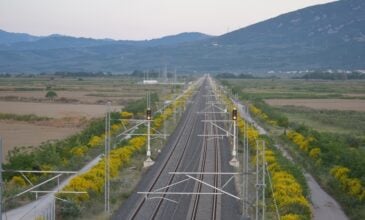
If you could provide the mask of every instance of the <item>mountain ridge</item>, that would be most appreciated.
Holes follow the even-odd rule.
[[[158,38],[147,40],[127,40],[103,39],[99,39],[84,37],[76,37],[64,35],[57,34],[53,34],[46,36],[35,36],[24,33],[13,33],[4,31],[0,29],[0,46],[6,46],[6,49],[22,50],[33,49],[55,49],[59,48],[82,47],[90,47],[103,45],[108,44],[118,44],[141,45],[148,46],[171,45],[188,42],[202,40],[207,39],[213,37],[213,36],[205,34],[198,32],[184,32],[177,34],[173,35],[169,35]],[[1,37],[1,33],[5,37],[3,38]],[[54,44],[58,44],[57,46]]]
[[[34,36],[29,34],[23,33],[13,33],[5,31],[0,29],[0,44],[8,44],[25,41],[34,41],[39,39],[42,37]]]
[[[136,69],[158,69],[162,66],[169,65],[181,71],[199,72],[203,71],[220,72],[224,71],[239,72],[252,72],[305,70],[310,69],[365,69],[365,0],[342,0],[325,4],[309,7],[281,15],[220,36],[197,36],[193,39],[182,41],[167,40],[162,38],[145,41],[112,41],[75,47],[39,49],[35,48],[17,50],[0,46],[0,72],[19,71],[31,71],[35,72],[54,71],[106,71],[115,72],[132,71]],[[35,41],[28,44],[35,44]]]

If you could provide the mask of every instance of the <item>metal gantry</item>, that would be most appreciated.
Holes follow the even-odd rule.
[[[242,206],[242,214],[244,218],[248,219],[249,217],[249,204],[250,200],[249,193],[249,175],[245,175],[243,174],[242,177],[242,195],[243,199]],[[250,157],[248,138],[248,124],[246,120],[244,120],[244,128],[243,147],[243,153],[242,157],[243,169],[243,173],[247,173],[249,173],[250,169],[249,168],[249,155]]]
[[[249,159],[250,151],[249,153],[248,132],[248,124],[246,120],[244,120],[243,143],[242,166],[242,187],[241,191],[242,197],[242,219],[250,219],[249,209],[250,205],[249,188],[249,176],[255,173],[250,171],[249,164]],[[233,136],[234,138],[233,142],[232,159],[230,162],[231,165],[235,165],[239,166],[239,163],[236,157],[237,153],[238,140],[237,128],[237,108],[234,108],[232,112],[232,116],[234,132]],[[215,86],[215,88],[218,93],[227,94],[227,93],[222,86]],[[237,99],[237,95],[235,95],[231,92],[229,95]]]
[[[237,159],[237,148],[238,144],[237,131],[237,125],[236,120],[202,120],[202,122],[209,123],[214,127],[219,128],[217,129],[224,133],[218,134],[199,134],[198,136],[215,138],[232,137],[232,146],[233,144],[232,151],[232,158],[229,163],[230,163],[230,165],[235,167],[239,167],[239,162]],[[233,127],[232,125],[228,130],[217,124],[220,123],[232,123]]]
[[[242,201],[242,219],[251,219],[249,210],[252,204],[249,193],[249,175],[256,174],[256,182],[255,186],[256,190],[256,194],[255,203],[252,207],[255,207],[255,214],[252,210],[252,216],[255,216],[255,220],[264,220],[266,211],[265,190],[266,185],[265,178],[268,173],[267,170],[265,154],[265,142],[261,140],[256,142],[256,172],[251,172],[249,165],[249,157],[250,155],[248,139],[248,128],[249,124],[246,119],[244,121],[243,153],[242,158],[242,173],[238,172],[234,173],[215,172],[171,172],[168,174],[177,175],[186,175],[184,179],[160,188],[150,192],[137,192],[140,194],[144,194],[148,200],[149,199],[161,198],[171,202],[177,203],[178,202],[162,196],[165,195],[203,195],[224,194]],[[233,144],[232,155],[234,159],[237,154],[238,139],[237,136],[237,124],[235,123],[237,119],[237,112],[232,112],[232,120],[202,120],[202,122],[209,123],[223,133],[219,134],[201,134],[198,136],[203,136],[215,138],[220,138],[232,136],[233,138]],[[188,181],[195,181],[207,186],[217,191],[218,192],[165,192],[163,190],[177,186],[177,185],[186,183]],[[213,186],[206,182],[192,175],[201,175],[231,175],[231,178],[220,188]],[[224,186],[228,184],[233,179],[235,175],[242,175],[242,198],[228,193],[223,190]],[[223,114],[228,112],[222,108],[217,107],[218,102],[213,102],[213,100],[205,110],[197,114]],[[233,123],[233,127],[226,129],[218,123],[228,123]],[[248,109],[246,106],[245,110],[245,114],[248,115]],[[213,95],[205,95],[208,97],[217,97]],[[238,95],[233,95],[236,100]]]
[[[108,215],[110,212],[110,137],[110,111],[110,107],[111,103],[109,101],[107,104],[107,109],[105,119],[105,153],[104,158],[105,162],[104,163],[105,173],[104,178],[105,176],[104,193],[104,198],[105,200],[104,205],[104,210]]]
[[[256,142],[256,208],[256,212],[255,219],[258,220],[265,220],[265,211],[266,207],[265,198],[265,189],[266,185],[265,181],[266,171],[265,146],[265,142],[262,140]]]
[[[31,187],[19,193],[11,198],[16,198],[29,192],[37,194],[35,195],[38,200],[38,194],[50,193],[69,194],[83,194],[88,192],[67,191],[57,190],[36,190],[37,188],[46,184],[56,179],[58,188],[60,184],[60,177],[64,174],[76,174],[79,172],[71,171],[53,171],[11,170],[2,170],[2,139],[0,136],[0,220],[2,219],[2,212],[3,208],[2,195],[3,186],[2,175],[3,172],[16,172],[20,173],[23,178],[29,183]],[[111,121],[111,104],[112,103],[108,102],[105,120],[105,155],[104,153],[105,161],[105,212],[110,214],[110,155],[111,133],[110,129]],[[50,209],[42,210],[32,209],[32,213],[38,213],[40,217],[44,217],[48,219],[55,219],[55,199],[65,202],[69,201],[56,197],[58,196],[53,195],[54,197],[52,204],[49,205]],[[38,184],[34,185],[24,173],[39,173],[58,174]],[[147,123],[148,125],[148,134],[144,134],[148,136],[148,147],[147,156],[150,157],[151,156],[150,143],[151,138],[150,129],[150,124],[151,120],[151,117],[146,120],[142,120],[135,126],[119,135],[120,136],[125,135],[136,135],[128,132],[133,132],[139,125]],[[147,105],[150,112],[150,95],[148,91]],[[157,134],[153,134],[153,136],[162,136],[166,139],[166,134],[162,134],[157,131],[156,130]],[[162,109],[158,110],[160,112],[169,105],[165,105]],[[185,94],[180,95],[175,99],[177,99]],[[140,135],[142,134],[135,134]]]
[[[161,136],[166,137],[166,134],[162,134],[157,131],[156,130],[157,134],[151,134],[151,125],[152,117],[151,106],[150,93],[148,90],[146,97],[147,102],[146,119],[139,120],[137,119],[122,119],[121,122],[127,120],[127,121],[136,123],[136,125],[128,129],[116,136],[118,138],[124,136],[140,136],[147,135],[147,144],[146,159],[144,162],[144,167],[148,167],[154,164],[154,162],[151,158],[151,146],[150,144],[151,140],[151,136]],[[110,128],[111,124],[110,113],[110,102],[108,102],[105,120],[105,187],[104,185],[105,191],[104,199],[105,207],[105,212],[110,215],[110,149],[111,137]],[[147,134],[138,134],[133,132],[141,125],[147,125]],[[123,125],[125,128],[124,124]]]
[[[223,187],[219,188],[212,185],[198,178],[191,176],[194,175],[228,175],[232,176],[236,175],[240,175],[242,173],[234,172],[169,172],[170,175],[183,175],[187,177],[187,178],[177,182],[168,185],[149,192],[141,191],[142,192],[137,192],[137,194],[144,194],[146,199],[164,199],[171,202],[178,203],[177,201],[169,199],[164,197],[160,197],[160,196],[167,195],[223,195],[221,194],[227,195],[238,200],[241,200],[241,198],[228,192],[222,189],[228,184],[228,183],[232,181],[233,178],[229,178],[223,186]],[[174,192],[162,191],[166,189],[171,189],[171,188],[186,182],[190,180],[191,180],[202,184],[219,192],[214,193],[216,192]],[[160,195],[157,197],[148,197],[148,195]]]
[[[36,199],[38,199],[38,193],[47,193],[70,194],[82,194],[87,192],[66,191],[54,190],[34,190],[54,180],[57,180],[57,187],[59,188],[60,181],[60,177],[64,174],[75,174],[78,172],[72,171],[49,171],[15,170],[2,170],[2,160],[3,156],[2,145],[2,139],[0,136],[0,220],[2,220],[3,200],[2,196],[3,190],[3,186],[2,173],[7,172],[20,173],[31,186],[31,187],[17,194],[10,199],[13,199],[29,192],[36,194]],[[31,212],[26,214],[31,215],[38,217],[44,217],[48,219],[54,220],[56,218],[55,205],[55,200],[57,197],[53,194],[54,199],[52,199],[51,203],[47,205],[45,209],[40,210],[32,209]],[[34,185],[23,173],[35,173],[54,174],[58,174],[38,184]]]
[[[232,181],[236,175],[248,175],[253,173],[229,172],[169,172],[170,175],[184,175],[186,178],[177,182],[172,183],[149,192],[143,191],[136,193],[145,195],[145,199],[163,199],[170,202],[177,203],[177,201],[167,198],[163,195],[225,195],[229,196],[238,200],[243,200],[243,199],[224,190],[224,187]],[[237,132],[236,127],[237,113],[237,109],[236,112],[232,112],[232,120],[211,120],[203,119],[202,122],[211,124],[211,126],[216,128],[223,133],[219,134],[198,134],[198,136],[205,137],[218,138],[229,137],[233,137],[233,150],[232,155],[235,157],[237,154]],[[218,192],[169,192],[165,189],[170,189],[177,186],[181,184],[184,184],[188,181],[193,181],[204,185]],[[221,187],[217,187],[210,184],[192,175],[215,175],[219,176],[226,175],[231,176]],[[203,109],[203,111],[196,113],[205,115],[212,114],[227,114],[227,109],[219,106],[222,103],[218,101],[207,101],[207,107]],[[233,128],[231,125],[228,130],[218,123],[233,123]],[[205,95],[205,97],[218,97],[214,94],[208,94],[210,95]],[[237,163],[230,164],[237,167],[240,165],[236,157]]]
[[[255,213],[251,214],[256,216],[255,217],[256,220],[265,220],[266,207],[265,194],[266,183],[265,181],[266,175],[269,175],[267,168],[265,154],[265,142],[262,140],[258,140],[256,143],[256,172],[250,172],[249,159],[250,154],[249,150],[248,135],[248,128],[249,124],[246,117],[244,123],[243,152],[242,159],[243,163],[242,182],[242,219],[251,219],[250,215],[251,199],[249,193],[249,185],[250,183],[248,174],[256,174],[256,180],[255,187],[256,195],[254,200],[255,202]],[[238,96],[231,91],[230,92],[231,99],[234,103],[237,102]],[[244,110],[244,115],[249,118],[249,113],[247,105]],[[274,204],[276,208],[276,213],[279,220],[280,217],[277,206],[274,199]]]
[[[160,138],[162,138],[161,137],[165,139],[168,134],[159,132],[159,131],[152,128],[151,127],[151,123],[153,120],[153,114],[151,110],[151,103],[150,94],[151,93],[147,92],[147,106],[145,119],[122,119],[122,122],[125,121],[136,123],[134,126],[117,135],[116,138],[119,138],[123,136],[147,136],[147,142],[146,159],[144,162],[144,167],[148,167],[154,164],[154,162],[151,157],[151,140],[154,139],[150,137]],[[157,110],[155,113],[162,113],[164,109],[168,107],[171,103],[178,102],[180,102],[177,100],[185,95],[183,94],[177,96],[176,99],[168,103],[164,103],[164,104],[162,108]],[[142,125],[146,125],[147,129],[146,133],[140,134],[142,133],[134,133],[134,129],[135,130]],[[164,126],[163,130],[165,131],[165,123]],[[154,134],[151,133],[151,130],[153,130]],[[176,110],[174,110],[175,114]]]
[[[33,209],[31,209],[24,214],[24,219],[29,219],[41,217],[52,220],[54,220],[56,215],[55,210],[55,199],[58,199],[62,201],[67,201],[59,198],[54,194],[86,194],[86,191],[68,191],[58,190],[60,187],[60,179],[62,175],[67,174],[76,174],[79,172],[71,171],[42,171],[20,170],[0,170],[3,172],[14,172],[22,174],[23,177],[27,177],[23,173],[34,173],[53,174],[57,174],[57,175],[47,179],[40,183],[35,185],[27,178],[31,187],[17,194],[9,199],[13,199],[21,196],[27,193],[34,193],[36,196],[36,201],[40,201],[35,204]],[[49,183],[56,180],[57,180],[57,188],[52,190],[36,190],[36,189]],[[48,194],[53,192],[52,198],[45,199],[46,203],[42,204],[42,200],[38,200],[39,198],[38,194]],[[0,150],[2,155],[1,147]],[[1,181],[2,183],[2,178]]]

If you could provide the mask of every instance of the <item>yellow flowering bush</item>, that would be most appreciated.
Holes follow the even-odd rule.
[[[288,131],[287,133],[287,137],[292,141],[302,150],[306,152],[308,152],[310,146],[309,145],[312,140],[313,142],[313,138],[309,137],[309,138],[304,137],[303,135],[297,132],[293,131]]]
[[[248,126],[247,129],[248,140],[249,142],[252,146],[256,144],[256,140],[258,139],[259,135],[258,131],[253,127],[252,126]],[[244,120],[240,117],[238,117],[237,122],[237,126],[242,135],[244,134],[245,125]]]
[[[60,196],[76,201],[80,203],[90,199],[90,193],[101,193],[103,190],[105,178],[105,157],[93,167],[85,173],[77,176],[72,179],[67,186],[64,187],[63,191],[83,191],[88,192],[85,194],[63,195]],[[111,151],[109,155],[110,163],[110,177],[113,178],[117,177],[120,170],[129,163],[134,153],[140,151],[146,144],[147,140],[147,136],[137,136],[132,138],[123,146],[119,146]],[[164,121],[173,114],[173,107],[167,107],[164,111],[164,113],[154,119],[152,125],[154,129],[158,129]],[[93,136],[90,140],[88,144],[91,147],[95,147],[103,144],[104,142],[105,134],[100,136]],[[81,156],[84,152],[84,146],[72,148],[71,152]],[[133,117],[133,113],[121,112],[121,118],[129,118]],[[121,125],[112,126],[111,130],[114,131],[120,129]],[[187,96],[180,99],[186,100]],[[179,104],[171,104],[176,107]]]
[[[258,117],[262,120],[267,122],[271,125],[276,126],[277,124],[277,122],[273,120],[271,120],[268,116],[268,115],[263,112],[262,111],[262,110],[251,104],[249,107],[251,113]]]
[[[125,111],[124,111],[120,113],[120,117],[123,119],[129,119],[133,118],[133,113]]]
[[[274,152],[270,150],[265,150],[265,156],[269,172],[272,177],[273,191],[273,197],[275,198],[278,205],[279,211],[282,215],[284,215],[282,219],[293,220],[308,219],[304,216],[311,216],[311,211],[309,201],[304,196],[302,187],[292,174],[282,169],[276,159]],[[258,132],[253,126],[248,126],[247,131],[248,138],[251,148],[256,149],[256,141],[259,136]],[[245,124],[242,118],[238,117],[237,125],[241,134],[245,134],[244,133]],[[256,161],[256,154],[252,160],[252,161]],[[306,148],[302,145],[303,149]]]
[[[317,159],[319,156],[321,152],[320,148],[312,148],[309,153],[309,156],[314,159]]]
[[[76,146],[78,147],[73,147],[70,152],[74,155],[79,156],[77,157],[81,157],[84,156],[88,149],[86,146]]]
[[[284,220],[300,220],[304,219],[299,215],[293,214],[288,214],[281,216],[281,218],[279,219]]]
[[[86,191],[86,194],[68,195],[66,196],[78,202],[87,201],[90,197],[89,196],[90,193],[100,193],[103,191],[105,175],[105,159],[102,159],[98,164],[93,167],[85,173],[75,177],[69,183],[63,190],[66,191]],[[122,167],[124,165],[128,164],[132,155],[134,151],[138,150],[137,146],[130,145],[114,149],[111,151],[109,156],[110,160],[110,177],[113,178],[117,176],[119,171]]]
[[[137,136],[139,137],[135,137],[129,140],[129,145],[133,146],[136,150],[140,150],[146,143],[147,139],[146,136]]]
[[[349,177],[350,171],[351,170],[347,168],[342,166],[334,166],[330,171],[330,173],[336,180],[340,182],[341,186],[349,195],[354,197],[362,201],[365,199],[365,187],[363,186],[362,185],[361,180],[357,178],[353,178]]]
[[[97,136],[93,136],[89,141],[88,145],[91,147],[96,147],[102,144],[103,144],[104,140],[104,138]]]
[[[122,128],[122,124],[115,124],[111,125],[111,134],[115,134]]]
[[[10,184],[16,186],[21,187],[25,187],[27,185],[25,181],[22,177],[18,176],[13,176],[11,180],[10,179]]]

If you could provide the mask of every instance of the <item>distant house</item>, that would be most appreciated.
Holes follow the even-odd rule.
[[[158,84],[158,81],[156,80],[143,80],[143,84]]]

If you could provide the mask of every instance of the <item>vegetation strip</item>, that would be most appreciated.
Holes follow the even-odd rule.
[[[249,125],[247,128],[247,132],[250,149],[250,153],[252,158],[252,166],[255,166],[256,156],[256,141],[260,139],[264,139],[268,148],[264,151],[267,162],[267,166],[272,182],[272,188],[273,192],[272,195],[266,193],[266,197],[271,201],[269,207],[270,212],[275,213],[274,199],[276,201],[281,219],[288,220],[293,220],[310,219],[312,214],[308,197],[308,189],[302,173],[299,168],[290,161],[282,156],[273,146],[272,142],[267,136],[260,136],[257,130],[253,126]],[[245,121],[239,116],[237,125],[239,129],[241,138],[244,134],[245,126]],[[224,96],[224,101],[229,107],[230,112],[233,108],[233,104],[231,100]]]
[[[41,121],[46,121],[52,119],[48,117],[43,117],[32,114],[22,115],[15,114],[9,113],[0,113],[0,120],[9,120],[24,121],[28,122]]]
[[[263,102],[259,95],[255,98],[246,96],[238,86],[235,90],[241,98],[248,100],[251,104],[250,109],[252,114],[270,130],[277,133],[279,129],[284,129],[284,134],[277,136],[294,158],[296,162],[300,164],[305,168],[318,180],[322,187],[337,199],[351,219],[363,219],[365,216],[365,189],[364,185],[365,181],[364,177],[365,169],[365,153],[363,148],[365,141],[364,136],[359,133],[349,134],[322,132],[317,131],[305,125],[291,122],[283,113],[279,112],[280,109],[273,108]],[[335,124],[344,117],[336,117],[330,118]],[[355,116],[361,120],[362,113],[357,113]],[[340,114],[340,111],[332,111],[328,113],[335,114]],[[362,131],[361,122],[355,125]],[[226,85],[232,86],[227,81]],[[361,84],[361,82],[356,82],[356,85]],[[293,107],[290,111],[295,111]],[[348,111],[343,113],[348,115]],[[327,111],[320,111],[322,113]]]
[[[82,203],[90,199],[90,195],[99,195],[103,192],[105,181],[104,182],[105,174],[105,158],[103,158],[98,164],[93,167],[87,172],[72,179],[69,183],[63,190],[66,191],[86,191],[88,194],[68,195],[60,195],[64,200],[76,202],[79,210],[82,206]],[[116,146],[116,148],[110,151],[110,177],[115,179],[123,168],[127,167],[133,157],[139,152],[143,152],[146,144],[147,138],[146,136],[136,136],[131,139]],[[170,107],[167,107],[160,113],[153,118],[151,134],[156,132],[162,125],[164,121],[171,117],[176,109],[183,106],[188,98],[192,95],[192,89],[189,89],[186,93],[174,102],[170,104]],[[140,104],[135,105],[131,105],[128,109],[137,113],[142,109]],[[121,115],[122,119],[131,118],[134,114],[127,112],[122,112]],[[100,138],[96,138],[96,142],[104,140]],[[117,129],[112,133],[117,134],[118,129]]]

